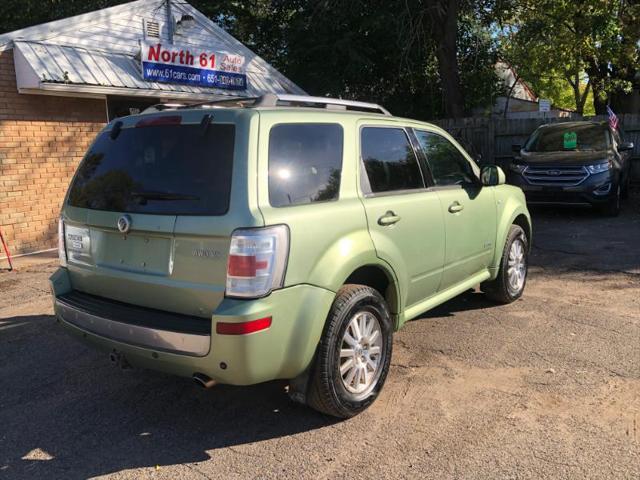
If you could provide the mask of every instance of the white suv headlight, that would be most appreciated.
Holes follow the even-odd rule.
[[[589,165],[588,164],[587,169],[591,174],[595,174],[605,172],[611,169],[612,167],[612,162],[613,161],[609,160],[607,161],[602,162],[595,164]]]

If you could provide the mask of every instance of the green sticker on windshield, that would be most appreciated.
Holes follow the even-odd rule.
[[[563,137],[564,149],[576,149],[577,145],[577,134],[574,132],[566,132]]]

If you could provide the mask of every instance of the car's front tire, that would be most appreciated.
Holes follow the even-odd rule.
[[[318,349],[314,366],[312,370],[307,397],[307,404],[322,413],[341,418],[353,417],[371,405],[377,397],[383,386],[389,369],[392,350],[393,327],[388,307],[383,297],[375,290],[367,286],[359,285],[345,285],[338,292],[329,313]]]
[[[524,230],[519,225],[511,225],[504,247],[500,264],[498,275],[494,280],[488,281],[481,284],[481,289],[488,297],[497,302],[506,304],[513,302],[522,296],[525,287],[528,270],[528,263],[529,241]]]

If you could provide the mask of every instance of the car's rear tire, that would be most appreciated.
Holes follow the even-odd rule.
[[[388,306],[383,297],[375,289],[362,285],[345,285],[338,292],[329,313],[318,349],[309,384],[306,400],[309,406],[323,413],[340,418],[350,418],[368,408],[377,397],[385,382],[391,361],[393,328]]]
[[[491,299],[499,303],[507,304],[513,302],[522,296],[525,287],[528,270],[528,263],[529,241],[524,230],[519,225],[512,225],[509,230],[503,251],[498,274],[494,280],[481,283],[481,290]]]

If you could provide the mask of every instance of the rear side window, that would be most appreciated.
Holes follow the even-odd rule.
[[[426,156],[435,184],[440,186],[474,184],[475,174],[471,165],[466,158],[455,145],[445,138],[435,133],[424,131],[415,131],[416,136]]]
[[[279,207],[334,200],[338,198],[341,176],[343,149],[343,128],[336,124],[278,124],[270,130],[268,170],[269,168],[269,201],[272,206]]]
[[[405,131],[399,128],[366,127],[361,130],[361,154],[370,188],[363,188],[373,193],[416,189],[420,189],[425,187],[423,179],[414,150]]]
[[[229,124],[210,124],[204,133],[199,125],[159,125],[123,129],[115,139],[111,139],[109,132],[102,133],[91,147],[82,162],[70,188],[68,203],[72,206],[97,210],[152,214],[181,215],[223,215],[228,211],[234,150],[235,125]]]

